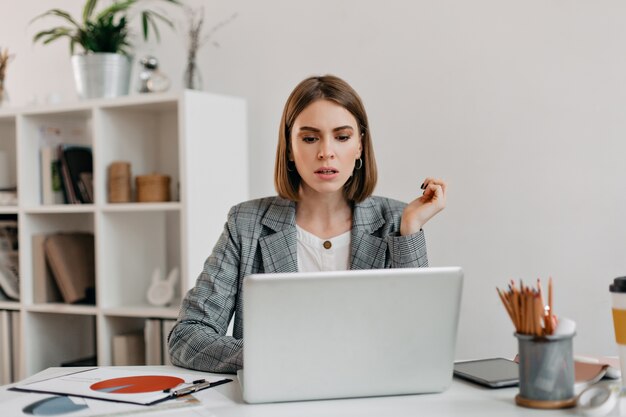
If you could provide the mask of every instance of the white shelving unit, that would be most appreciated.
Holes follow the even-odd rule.
[[[246,105],[244,99],[185,90],[179,93],[152,94],[32,108],[0,109],[0,149],[15,155],[11,169],[17,179],[19,203],[16,207],[0,207],[0,214],[14,214],[18,217],[20,280],[20,302],[0,301],[0,309],[20,311],[18,338],[21,354],[15,378],[24,378],[51,366],[96,354],[99,365],[110,365],[112,361],[112,337],[117,334],[142,329],[147,318],[177,318],[181,298],[193,284],[222,230],[229,207],[248,198]],[[60,231],[86,231],[94,233],[96,264],[96,305],[69,305],[58,299],[36,299],[33,282],[32,236]],[[77,126],[85,132],[84,142],[93,148],[95,204],[73,205],[41,205],[39,168],[40,126],[59,123]],[[131,162],[133,182],[136,175],[157,172],[171,176],[171,202],[108,204],[106,190],[107,168],[111,162],[122,160]],[[148,304],[146,294],[153,270],[158,267],[165,274],[176,266],[181,272],[174,304],[167,307],[153,307]]]

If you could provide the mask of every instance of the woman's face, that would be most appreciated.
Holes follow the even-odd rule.
[[[313,102],[304,109],[297,117],[293,125],[291,133],[291,149],[289,157],[293,162],[302,180],[301,187],[306,196],[309,192],[324,194],[331,193],[342,193],[343,187],[352,174],[355,166],[356,160],[361,157],[361,137],[356,119],[347,109],[332,101],[321,99]]]

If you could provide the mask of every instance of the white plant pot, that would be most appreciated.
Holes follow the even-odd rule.
[[[132,58],[125,55],[112,53],[92,53],[83,55],[73,55],[71,59],[78,96],[82,99],[114,97],[127,95],[129,92]]]

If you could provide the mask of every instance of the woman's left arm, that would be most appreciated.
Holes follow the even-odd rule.
[[[428,177],[424,181],[421,187],[424,193],[406,206],[403,212],[401,221],[400,232],[401,236],[406,236],[414,234],[420,231],[423,226],[435,215],[445,208],[446,200],[446,182],[441,179],[436,179]]]

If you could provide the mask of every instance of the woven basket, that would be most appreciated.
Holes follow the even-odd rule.
[[[165,175],[151,174],[153,175],[142,175],[136,177],[137,201],[140,202],[161,202],[170,201],[170,194],[169,190],[170,186],[170,177]]]

